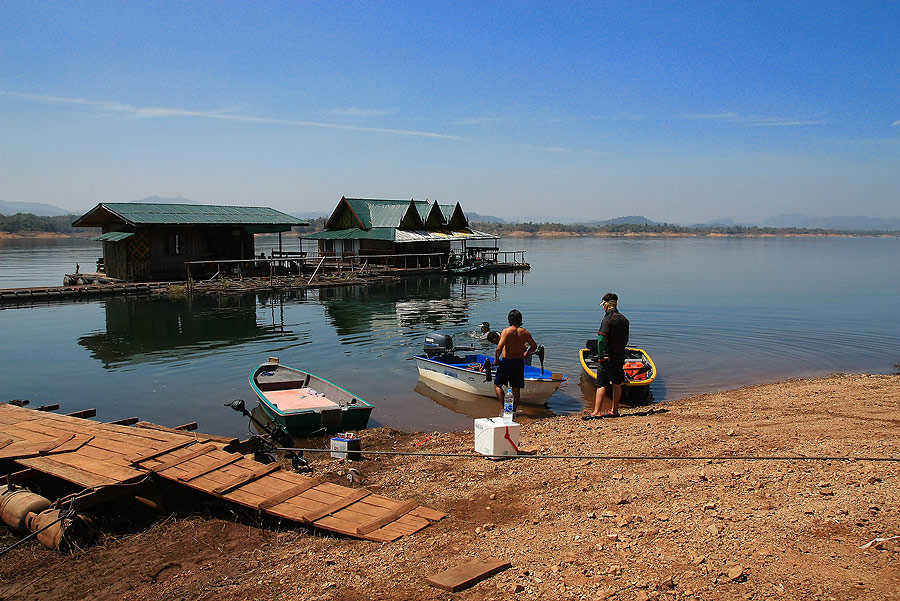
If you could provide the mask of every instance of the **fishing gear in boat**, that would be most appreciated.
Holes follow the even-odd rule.
[[[237,399],[224,405],[240,413],[246,417],[259,428],[268,435],[272,442],[259,438],[266,443],[258,448],[254,453],[255,459],[262,463],[273,463],[276,459],[274,452],[280,448],[293,446],[294,438],[281,426],[273,421],[265,423],[256,418],[252,413],[247,410],[243,399]],[[308,460],[304,457],[302,451],[289,451],[285,456],[291,460],[292,468],[296,471],[311,471]]]

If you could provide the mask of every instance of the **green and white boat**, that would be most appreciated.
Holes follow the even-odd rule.
[[[331,432],[365,429],[374,406],[360,397],[320,377],[298,369],[281,365],[277,357],[270,357],[268,361],[255,368],[250,375],[250,383],[260,402],[260,406],[268,417],[283,427],[294,437],[305,437],[320,431]]]

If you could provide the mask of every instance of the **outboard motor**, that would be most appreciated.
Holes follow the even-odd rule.
[[[453,342],[451,336],[437,333],[426,334],[423,346],[425,357],[432,358],[453,353]]]
[[[544,372],[544,365],[545,349],[544,345],[539,345],[537,349],[536,353],[540,361],[542,376]]]

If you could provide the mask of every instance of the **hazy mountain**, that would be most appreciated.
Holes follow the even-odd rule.
[[[80,214],[80,212],[75,212],[58,207],[53,205],[41,203],[4,201],[0,199],[0,214],[7,215],[12,215],[18,213],[28,213],[40,216],[59,216],[71,214]]]
[[[659,222],[652,221],[645,217],[636,215],[634,216],[626,216],[598,221],[585,222],[582,224],[587,225],[601,227],[608,225],[635,224],[638,225],[659,225]]]
[[[305,219],[309,220],[314,219],[325,217],[325,218],[330,217],[332,211],[308,211],[304,212],[298,212],[290,213],[290,215],[301,219]]]
[[[744,222],[735,222],[734,220],[725,218],[727,219],[718,219],[702,223],[695,224],[688,227],[731,227],[735,226],[746,227],[754,227],[756,224]]]
[[[466,216],[470,222],[495,223],[510,223],[505,220],[495,216],[487,215],[483,215],[473,212],[465,212]]]
[[[857,216],[835,216],[831,217],[811,216],[796,214],[788,214],[769,218],[762,224],[767,227],[794,228],[855,231],[900,231],[900,219]]]

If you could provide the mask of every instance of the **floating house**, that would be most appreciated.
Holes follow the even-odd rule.
[[[445,205],[425,200],[388,200],[348,198],[343,197],[326,222],[323,231],[303,236],[318,241],[318,254],[349,255],[386,259],[411,255],[437,257],[445,267],[452,253],[459,249],[459,256],[466,256],[466,245],[472,241],[492,241],[491,249],[496,250],[497,236],[471,229],[460,204]],[[457,243],[455,250],[451,243]]]
[[[107,276],[130,281],[147,281],[185,278],[185,262],[197,261],[247,260],[255,257],[254,234],[288,232],[295,226],[307,226],[308,222],[267,207],[255,207],[128,202],[124,203],[101,203],[73,222],[73,227],[101,227],[102,234],[90,239],[103,242],[103,262]]]

